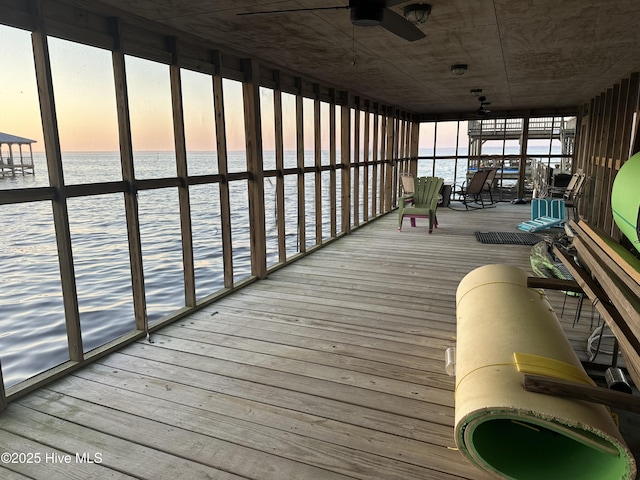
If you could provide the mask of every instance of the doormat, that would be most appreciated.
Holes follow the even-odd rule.
[[[532,233],[508,232],[483,232],[475,231],[476,240],[484,244],[502,244],[525,245],[533,245],[541,241],[541,238]]]

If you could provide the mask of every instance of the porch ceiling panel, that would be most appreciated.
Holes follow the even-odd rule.
[[[347,9],[246,16],[236,14],[251,11],[348,5],[348,0],[173,0],[101,0],[104,4],[203,38],[215,45],[246,53],[274,67],[296,72],[331,86],[347,90],[418,113],[469,113],[477,108],[478,102],[468,93],[471,88],[482,88],[495,111],[576,107],[609,87],[631,72],[640,70],[640,3],[635,0],[536,0],[524,1],[502,0],[427,0],[433,7],[428,22],[419,26],[426,34],[426,38],[410,43],[379,27],[352,27]],[[470,66],[464,76],[452,76],[450,65],[464,62]],[[410,0],[391,8],[399,14]]]

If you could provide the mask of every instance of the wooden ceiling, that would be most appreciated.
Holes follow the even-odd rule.
[[[494,111],[576,107],[610,87],[631,72],[640,70],[640,2],[636,0],[429,0],[433,10],[428,21],[420,27],[427,37],[411,43],[379,27],[354,27],[350,22],[348,10],[327,10],[241,17],[238,13],[262,10],[348,5],[348,0],[151,0],[101,0],[104,4],[200,37],[221,48],[227,47],[274,66],[413,112],[427,114],[473,112],[480,104],[470,93],[470,89],[482,89]],[[468,63],[468,72],[460,77],[452,75],[450,65]],[[400,14],[404,6],[415,2],[407,1],[391,8]]]

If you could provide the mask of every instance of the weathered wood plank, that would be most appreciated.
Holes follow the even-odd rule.
[[[253,366],[274,371],[282,372],[343,385],[359,388],[368,391],[390,394],[411,399],[415,399],[440,405],[453,407],[453,400],[451,394],[447,391],[410,382],[406,380],[397,380],[368,373],[363,373],[351,368],[349,364],[338,367],[316,363],[311,351],[306,355],[313,358],[308,361],[273,354],[265,354],[258,351],[257,343],[253,342],[254,350],[243,350],[205,342],[204,335],[200,333],[191,336],[200,337],[203,341],[186,340],[179,338],[155,334],[154,339],[155,348],[169,349],[190,354],[195,354],[213,359],[220,359],[243,365]],[[285,350],[285,346],[279,346],[281,352]],[[245,344],[252,343],[245,340]],[[225,343],[231,343],[230,339]]]
[[[19,433],[13,433],[3,428],[5,423],[9,423],[11,419],[4,421],[4,415],[0,421],[0,452],[12,454],[18,453],[25,453],[40,454],[40,462],[33,457],[31,462],[25,461],[7,462],[3,461],[3,465],[0,469],[0,475],[3,480],[34,478],[44,478],[50,480],[87,480],[91,479],[100,480],[107,478],[115,480],[126,480],[136,478],[107,467],[99,463],[76,462],[76,453],[81,453],[86,451],[87,446],[72,452],[58,448],[53,448],[46,444],[26,438]],[[71,463],[66,463],[67,455]]]
[[[435,360],[427,354],[431,349],[419,349],[402,343],[389,340],[376,341],[362,335],[335,333],[323,328],[314,328],[294,324],[284,327],[277,322],[266,321],[227,314],[209,318],[203,317],[197,318],[193,317],[187,322],[179,322],[184,327],[255,339],[326,352],[330,352],[368,360],[384,362],[389,364],[427,370],[431,372],[441,372],[443,355],[438,355]],[[435,350],[441,353],[439,347]]]
[[[30,477],[25,476],[17,472],[8,469],[3,467],[0,467],[0,477],[4,480],[28,480]],[[48,477],[51,478],[55,478],[53,477]]]
[[[339,322],[326,322],[323,315],[318,315],[319,319],[308,316],[299,316],[284,314],[266,314],[254,310],[250,311],[243,308],[225,308],[218,310],[221,315],[230,316],[229,322],[236,321],[235,325],[241,325],[247,320],[258,320],[267,319],[272,328],[277,332],[284,330],[294,333],[297,327],[313,332],[306,334],[334,341],[338,338],[345,342],[347,338],[363,347],[367,346],[385,351],[393,351],[435,359],[442,359],[442,350],[456,341],[453,329],[440,338],[431,336],[420,336],[413,329],[397,330],[382,329],[366,324],[358,324]],[[392,348],[389,343],[393,344]]]
[[[174,385],[187,386],[192,389],[199,389],[203,391],[203,395],[220,394],[287,410],[289,415],[296,413],[312,415],[334,421],[416,440],[422,442],[446,447],[452,445],[451,426],[426,421],[332,399],[325,396],[317,396],[301,392],[223,375],[209,374],[202,375],[190,368],[173,366],[164,369],[162,363],[149,360],[141,360],[125,355],[111,357],[105,365],[94,364],[78,373],[77,377],[123,389],[141,393],[145,392],[152,397],[171,399]],[[194,397],[192,404],[187,397],[181,397],[181,403],[198,407],[214,408],[210,401],[204,402]],[[136,379],[133,383],[131,375]]]
[[[121,438],[128,442],[142,446],[152,453],[156,450],[161,452],[172,451],[176,456],[176,463],[188,468],[196,467],[202,473],[208,472],[215,479],[263,478],[267,480],[284,478],[339,479],[345,478],[323,468],[312,467],[300,462],[289,460],[282,456],[297,457],[309,456],[310,464],[315,453],[295,442],[299,439],[297,435],[266,428],[260,429],[249,421],[232,419],[229,415],[211,413],[201,408],[195,408],[179,403],[180,409],[176,409],[176,402],[161,399],[84,380],[69,378],[58,387],[59,391],[71,393],[66,395],[50,390],[44,390],[20,402],[29,408]],[[173,398],[181,401],[187,395],[180,384],[174,384]],[[170,476],[170,471],[181,467],[177,465],[155,478],[181,478],[179,471]],[[116,404],[109,404],[103,400],[119,396],[123,401]],[[196,476],[197,470],[190,474],[190,478],[208,478]],[[141,465],[153,460],[149,454]],[[73,392],[80,392],[78,399]],[[164,461],[160,454],[157,461]],[[148,472],[145,477],[151,478]]]
[[[289,371],[278,369],[278,365],[265,362],[261,365],[255,365],[232,359],[218,358],[174,349],[150,347],[146,345],[138,345],[137,349],[126,348],[127,354],[134,355],[139,359],[154,360],[181,367],[192,367],[195,361],[200,371],[239,378],[246,380],[318,396],[328,396],[339,401],[353,403],[365,407],[414,418],[446,424],[453,424],[453,408],[412,397],[411,392],[399,395],[369,388],[363,388],[349,384],[349,376],[344,372],[330,372],[326,375],[327,379],[314,377],[311,367],[299,373]],[[448,403],[451,403],[452,395],[450,391]],[[362,377],[355,379],[362,381]]]
[[[239,448],[245,452],[230,458],[224,468],[254,478],[343,478],[331,472],[363,478],[366,469],[370,471],[385,458],[393,461],[376,467],[383,469],[385,478],[397,478],[396,469],[403,469],[402,463],[423,464],[427,454],[437,466],[440,459],[453,460],[457,454],[447,449],[406,438],[396,439],[391,435],[310,415],[222,394],[214,394],[179,383],[156,382],[154,395],[148,394],[144,388],[139,388],[139,393],[107,386],[97,383],[71,379],[59,388],[63,392],[81,392],[80,409],[86,402],[100,404],[78,414],[77,399],[52,403],[59,395],[45,392],[28,405],[33,408],[64,417],[102,430],[105,419],[112,419],[110,429],[117,430],[122,423],[121,411],[126,418],[133,415],[143,418],[140,433],[126,431],[136,442],[149,437],[148,432],[158,429],[156,418],[160,418],[173,427],[172,433],[174,437],[154,442],[185,442],[180,448],[188,459],[193,455],[193,442],[223,444],[216,448]],[[246,471],[245,462],[253,465],[272,464],[273,468],[267,473]],[[115,406],[102,404],[115,393],[126,400]],[[208,464],[209,452],[198,452],[193,460]],[[460,469],[448,473],[470,473],[469,467]],[[144,382],[155,382],[146,377]],[[176,403],[181,405],[180,409],[175,408]]]
[[[383,378],[403,381],[418,385],[431,386],[439,389],[445,384],[450,387],[451,380],[443,373],[434,373],[407,366],[400,366],[378,360],[365,359],[335,352],[328,350],[315,350],[296,345],[287,345],[274,339],[264,340],[258,340],[238,335],[228,335],[176,326],[165,328],[163,334],[174,339],[188,340],[240,350],[244,352],[260,353],[290,360],[301,360],[312,364],[338,368],[369,375],[379,376]],[[163,337],[156,340],[162,345]]]
[[[2,429],[30,440],[47,445],[55,444],[58,449],[75,457],[76,453],[88,453],[93,459],[99,452],[101,463],[92,465],[116,469],[134,477],[152,480],[160,478],[182,478],[185,471],[191,472],[192,478],[217,478],[228,480],[237,480],[237,476],[167,453],[155,448],[124,440],[114,435],[96,430],[50,415],[42,413],[18,404],[13,404],[3,413],[0,425]],[[74,471],[78,464],[66,465],[70,478],[76,475]],[[33,402],[37,395],[32,395],[29,401]],[[89,477],[80,475],[75,478],[81,479]],[[94,478],[105,478],[105,476],[94,475]],[[169,434],[164,427],[164,435]],[[122,431],[122,422],[118,426]]]

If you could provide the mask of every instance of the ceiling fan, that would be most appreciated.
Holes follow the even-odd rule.
[[[358,26],[381,26],[391,32],[400,37],[412,42],[425,37],[424,32],[417,28],[413,22],[391,10],[390,7],[406,2],[406,0],[349,0],[349,4],[329,7],[318,7],[247,12],[239,13],[236,15],[257,15],[290,13],[295,12],[346,9],[350,10],[351,24]],[[430,5],[426,4],[420,5],[423,16],[424,17],[414,23],[419,23],[425,21],[431,9]]]
[[[485,96],[481,96],[477,99],[480,101],[480,106],[476,112],[477,116],[479,117],[483,117],[492,111],[487,107],[490,107],[491,103],[486,101],[486,97]]]

